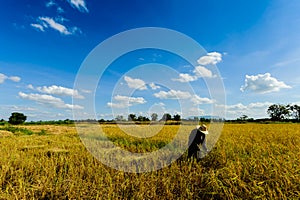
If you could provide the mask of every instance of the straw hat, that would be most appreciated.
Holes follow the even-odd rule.
[[[209,134],[208,129],[207,131],[207,126],[203,124],[200,126],[201,125],[197,125],[197,129],[201,130],[199,131],[205,134]]]

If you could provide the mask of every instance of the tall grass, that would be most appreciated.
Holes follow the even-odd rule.
[[[184,157],[167,167],[157,171],[139,174],[121,172],[110,168],[102,164],[92,156],[88,152],[82,144],[74,127],[66,126],[25,126],[34,133],[44,129],[48,135],[7,135],[0,138],[0,199],[193,199],[197,198],[203,199],[297,199],[300,195],[300,154],[299,150],[300,142],[300,124],[226,124],[220,138],[210,154],[200,162],[189,161]],[[115,133],[111,131],[109,136],[122,147],[132,149],[138,143],[143,148],[155,149],[160,147],[157,143],[168,141],[161,134],[150,143],[139,139],[135,142],[129,138],[119,136],[125,133]],[[176,130],[177,126],[168,126],[168,131]],[[106,130],[115,130],[115,126],[108,126]]]

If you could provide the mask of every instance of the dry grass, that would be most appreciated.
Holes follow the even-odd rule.
[[[89,154],[81,142],[73,126],[24,126],[22,127],[37,132],[45,130],[47,135],[21,135],[15,136],[5,131],[0,131],[0,187],[0,199],[146,199],[282,199],[298,199],[300,195],[300,154],[299,150],[300,142],[300,124],[225,124],[222,134],[212,152],[199,163],[189,162],[185,158],[161,170],[141,174],[125,173],[106,167]],[[115,138],[115,142],[121,145],[133,145],[131,139],[124,143],[125,134],[121,132],[117,133],[114,126],[107,126],[110,136]],[[154,149],[160,146],[155,146],[157,142],[167,142],[169,136],[163,137],[164,130],[157,137],[153,137],[149,146]],[[165,133],[177,130],[177,126],[168,126]]]

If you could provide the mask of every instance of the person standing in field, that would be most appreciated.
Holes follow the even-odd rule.
[[[190,135],[189,138],[188,158],[194,158],[198,160],[199,160],[204,156],[201,156],[201,151],[199,146],[200,144],[202,148],[205,153],[208,152],[206,145],[206,135],[209,133],[207,129],[206,125],[202,124],[204,125],[197,125],[197,128],[192,130]]]

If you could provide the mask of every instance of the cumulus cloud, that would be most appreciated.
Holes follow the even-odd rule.
[[[278,81],[276,78],[272,77],[270,73],[264,73],[266,74],[250,75],[246,75],[245,80],[245,84],[241,86],[240,90],[243,92],[247,90],[254,91],[252,92],[262,93],[277,92],[281,90],[281,89],[290,88],[292,87],[288,85],[281,81]]]
[[[37,89],[38,91],[43,93],[55,95],[64,96],[73,96],[75,98],[80,99],[84,99],[84,96],[80,95],[78,91],[73,89],[60,86],[54,85],[47,87],[49,86],[37,87]],[[33,86],[31,85],[27,87],[29,88],[30,87],[32,88]]]
[[[213,75],[212,71],[211,71],[205,67],[203,66],[196,66],[193,72],[194,72],[197,77],[202,77],[211,78],[216,76],[214,75]]]
[[[88,13],[89,11],[86,5],[86,2],[83,0],[68,0],[68,1],[72,7],[76,8],[81,12],[86,12]]]
[[[247,109],[247,106],[246,106],[241,103],[236,103],[238,104],[228,105],[216,105],[219,107],[223,107],[227,110],[243,110]]]
[[[7,80],[10,80],[16,82],[18,82],[22,79],[20,77],[16,76],[8,76],[4,74],[0,73],[0,84],[4,83],[6,79]]]
[[[115,101],[117,101],[117,103],[109,102],[106,104],[110,107],[115,108],[125,108],[138,104],[145,104],[147,101],[142,97],[133,97],[118,95],[117,94],[114,98]]]
[[[118,95],[117,95],[113,98],[117,101],[124,101],[134,104],[142,104],[146,103],[146,100],[142,97],[133,97]]]
[[[154,90],[155,90],[160,88],[161,87],[153,83],[150,83],[149,85],[153,91]]]
[[[230,118],[237,118],[243,115],[247,115],[247,116],[255,118],[266,117],[266,111],[269,106],[273,104],[274,103],[268,102],[255,102],[253,103],[247,104],[247,105],[240,103],[229,105],[216,105],[217,107],[221,107],[225,109],[226,111],[226,116]],[[265,111],[265,112],[263,111],[264,109]]]
[[[131,105],[125,102],[120,103],[116,103],[108,102],[107,105],[108,107],[115,108],[128,108],[130,105],[131,107]]]
[[[41,94],[34,94],[32,93],[28,94],[21,92],[19,92],[19,96],[23,99],[25,99],[33,101],[40,104],[49,106],[62,109],[83,109],[83,107],[79,105],[66,104],[62,99],[55,97],[51,95]]]
[[[206,66],[204,65],[216,64],[222,61],[222,54],[217,52],[209,52],[211,53],[207,53],[207,55],[201,57],[197,60],[198,64],[202,65]]]
[[[8,77],[8,79],[15,82],[19,82],[21,79],[20,77],[16,76],[12,76]]]
[[[0,74],[0,84],[4,83],[4,82],[7,78],[7,76],[1,73]]]
[[[26,88],[33,90],[34,90],[34,88],[32,84],[30,84],[26,86],[28,87]]]
[[[154,94],[155,97],[162,99],[186,99],[191,97],[191,94],[188,92],[186,92],[178,90],[171,90],[167,92],[165,91],[161,91],[157,93]]]
[[[174,81],[185,82],[189,82],[197,80],[198,78],[199,77],[195,76],[185,73],[180,73],[179,76],[179,78],[175,79],[171,79]]]
[[[195,104],[193,105],[206,104],[210,104],[214,102],[213,100],[205,97],[201,97],[197,95],[193,95],[191,99],[191,101]]]
[[[205,67],[206,65],[215,64],[216,64],[222,61],[222,54],[217,52],[212,52],[208,53],[204,56],[200,57],[197,61],[199,65],[198,67],[197,65],[193,71],[193,75],[186,73],[181,73],[179,74],[179,78],[173,79],[172,78],[173,81],[186,82],[190,82],[198,80],[200,78],[213,78],[217,76],[213,74],[212,71]]]
[[[135,79],[128,76],[125,76],[124,79],[126,82],[129,88],[131,88],[139,90],[146,90],[147,88],[146,84],[143,80],[139,79]]]

